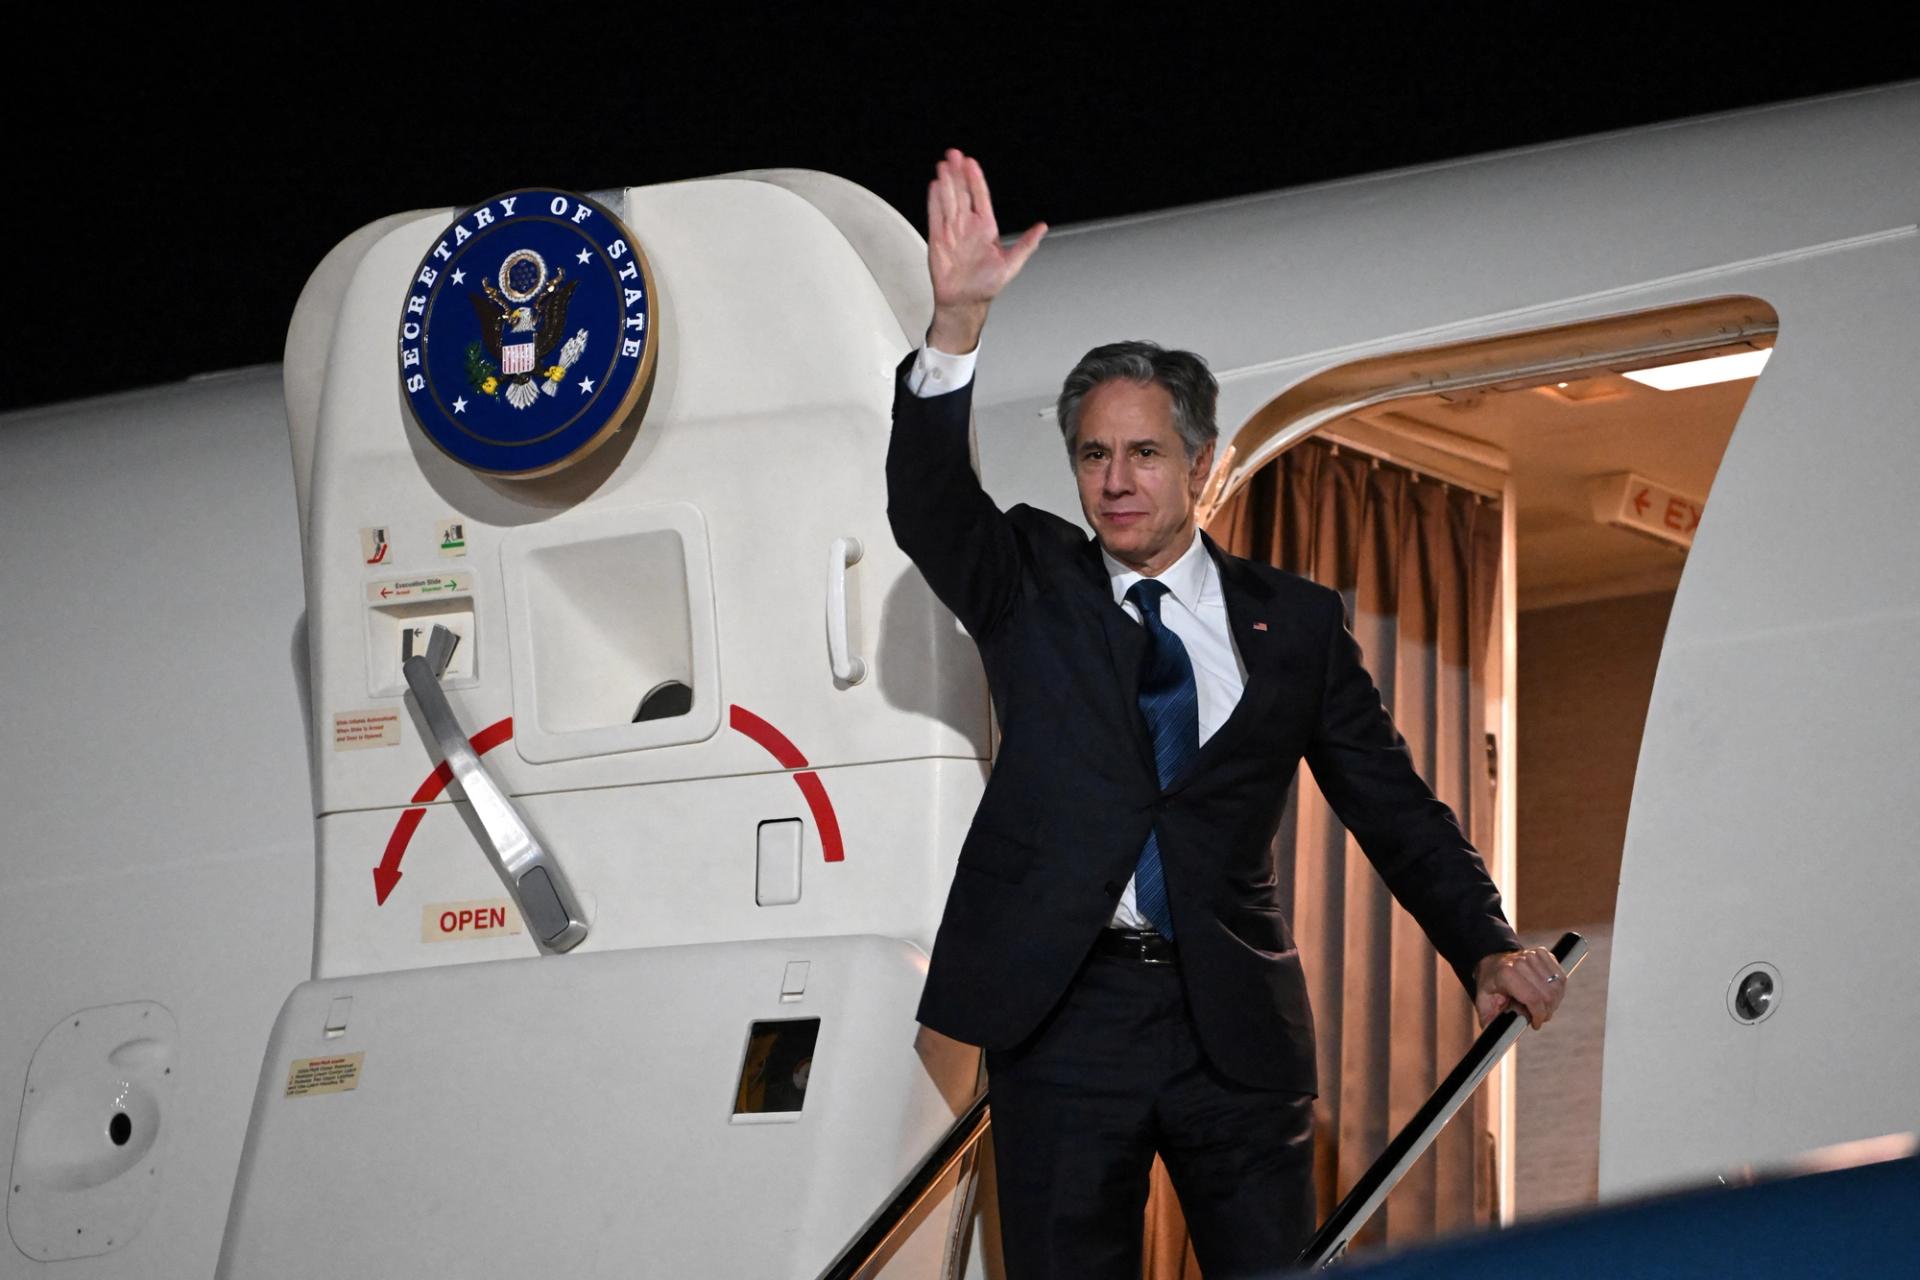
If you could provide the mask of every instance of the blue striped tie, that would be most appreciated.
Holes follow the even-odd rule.
[[[1143,578],[1127,590],[1126,597],[1139,611],[1149,639],[1141,670],[1138,700],[1153,745],[1160,787],[1167,787],[1198,751],[1198,698],[1192,663],[1180,639],[1160,620],[1160,601],[1169,589],[1161,582]],[[1156,831],[1150,831],[1134,872],[1136,907],[1163,935],[1171,939],[1174,933]]]

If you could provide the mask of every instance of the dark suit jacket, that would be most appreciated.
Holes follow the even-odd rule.
[[[981,488],[968,460],[970,387],[922,400],[904,387],[912,356],[896,372],[894,424],[887,461],[890,521],[897,541],[978,644],[1003,734],[995,765],[961,851],[918,1014],[921,1022],[960,1041],[1006,1050],[1030,1034],[1059,999],[1115,908],[1151,827],[1157,830],[1186,991],[1203,1050],[1226,1075],[1250,1086],[1315,1091],[1315,1060],[1306,986],[1289,924],[1278,905],[1280,876],[1269,846],[1301,758],[1389,887],[1468,986],[1479,958],[1518,946],[1483,864],[1448,810],[1421,780],[1363,665],[1336,591],[1204,544],[1218,566],[1234,642],[1248,671],[1243,697],[1183,775],[1163,790],[1135,697],[1146,632],[1115,603],[1097,544],[1075,524],[1023,504],[1001,513]]]

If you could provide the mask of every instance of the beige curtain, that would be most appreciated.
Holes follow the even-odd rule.
[[[1305,576],[1341,591],[1370,672],[1420,771],[1483,852],[1492,850],[1495,822],[1486,674],[1499,671],[1496,616],[1501,524],[1498,503],[1312,438],[1277,458],[1213,516],[1208,530],[1225,549]],[[1318,1038],[1320,1086],[1316,1177],[1322,1220],[1470,1045],[1478,1026],[1458,980],[1386,889],[1303,770],[1275,840],[1281,867],[1293,865],[1289,911],[1308,975]],[[1403,1181],[1353,1245],[1399,1244],[1491,1220],[1494,1211],[1493,1146],[1484,1087]],[[1146,1231],[1146,1275],[1154,1280],[1188,1280],[1199,1276],[1170,1184],[1156,1165]]]

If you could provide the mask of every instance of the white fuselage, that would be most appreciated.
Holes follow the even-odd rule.
[[[637,1250],[710,1259],[714,1276],[818,1268],[972,1091],[973,1057],[913,1039],[915,978],[992,751],[986,692],[968,642],[890,540],[882,473],[892,366],[917,341],[929,303],[916,233],[871,194],[826,175],[773,170],[609,194],[652,258],[667,335],[642,424],[572,472],[525,485],[468,473],[411,428],[394,376],[395,300],[451,211],[395,215],[352,235],[318,268],[292,322],[285,364],[0,418],[0,813],[0,1082],[0,1148],[15,1161],[0,1277],[306,1274],[429,1266],[541,1259],[555,1239],[576,1274],[629,1274]],[[997,503],[1079,509],[1050,409],[1061,373],[1097,342],[1140,335],[1206,353],[1221,383],[1222,445],[1293,392],[1367,361],[1722,298],[1757,298],[1777,317],[1777,351],[1738,419],[1674,601],[1641,748],[1612,935],[1598,1182],[1602,1198],[1682,1183],[1911,1125],[1920,1031],[1884,1003],[1920,977],[1900,930],[1920,913],[1908,773],[1920,750],[1917,626],[1920,436],[1903,382],[1920,313],[1920,86],[1905,85],[1055,231],[991,319],[974,402],[981,474]],[[524,932],[433,937],[436,919],[505,897],[458,805],[414,798],[438,762],[402,692],[391,636],[422,619],[460,622],[467,666],[446,687],[469,734],[512,720],[486,759],[587,900],[594,928],[576,955],[540,958]],[[740,1123],[729,1107],[750,1022],[822,1017],[806,1122]],[[172,1021],[146,1048],[95,1064],[52,1032],[158,1006]],[[837,680],[828,646],[829,552],[855,537],[846,622],[865,680]],[[335,1048],[364,1053],[364,1086],[339,1096],[288,1098],[286,1068]],[[1754,1026],[1728,1016],[1728,983],[1758,961],[1780,974],[1779,1010]],[[434,611],[383,609],[369,586],[453,572],[466,586]],[[662,673],[690,672],[694,708],[676,725],[630,718]],[[93,1129],[138,1093],[153,1133],[108,1150]],[[75,1131],[18,1124],[41,1087],[71,1094]],[[372,872],[414,808],[398,887],[377,898]],[[940,1240],[905,1250],[887,1274],[935,1274]],[[342,746],[340,720],[372,715],[379,741]],[[457,517],[466,545],[450,559],[433,535]],[[378,564],[364,553],[367,529],[390,534]],[[830,798],[830,832],[803,773]]]

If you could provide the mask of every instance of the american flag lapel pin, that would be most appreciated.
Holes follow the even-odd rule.
[[[1260,631],[1264,632],[1268,630],[1268,624],[1264,621],[1257,621],[1252,624],[1252,629],[1256,631]]]

